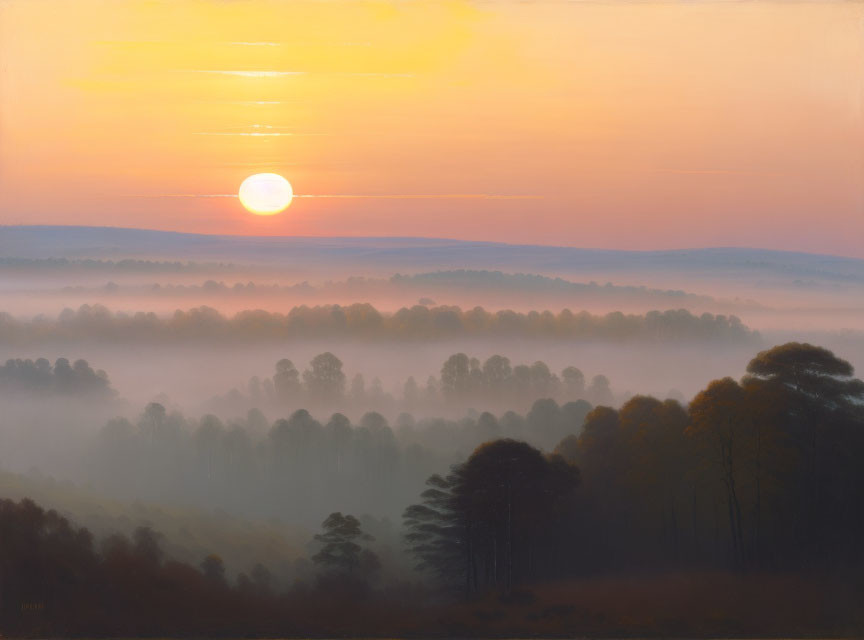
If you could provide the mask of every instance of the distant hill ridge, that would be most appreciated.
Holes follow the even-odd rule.
[[[246,236],[210,235],[126,228],[66,226],[0,226],[0,258],[72,258],[189,260],[296,266],[312,269],[373,267],[393,273],[401,270],[474,269],[540,272],[603,272],[645,270],[734,275],[751,274],[792,278],[814,278],[841,283],[864,284],[864,259],[753,248],[705,248],[651,251],[637,251],[512,244],[432,238],[414,238]]]
[[[372,304],[357,303],[348,305],[299,305],[284,313],[254,309],[226,315],[211,307],[202,306],[164,316],[149,312],[128,313],[111,311],[102,305],[83,305],[76,310],[66,309],[53,319],[42,316],[29,320],[20,320],[8,313],[0,312],[0,344],[31,345],[73,341],[162,343],[166,341],[236,343],[277,343],[293,339],[339,338],[382,341],[445,340],[461,337],[493,337],[566,341],[758,343],[761,335],[745,325],[734,315],[704,313],[696,315],[684,309],[655,310],[642,314],[572,312],[568,308],[556,313],[549,311],[516,312],[511,310],[487,311],[478,307],[467,310],[448,305],[403,307],[394,312],[379,312]]]
[[[670,297],[691,301],[712,302],[714,298],[687,292],[683,290],[657,289],[642,286],[616,285],[608,282],[602,285],[595,282],[584,283],[571,281],[564,278],[522,273],[507,273],[499,271],[460,269],[462,270],[443,270],[412,275],[395,275],[389,279],[395,284],[413,284],[488,289],[544,291],[565,293],[622,294],[637,294]]]
[[[259,284],[252,282],[230,284],[210,279],[202,284],[153,284],[137,285],[133,289],[151,291],[185,291],[206,290],[210,292],[228,291],[239,292],[280,292],[296,290],[307,291],[382,285],[387,284],[399,287],[430,287],[434,288],[508,291],[517,292],[608,295],[621,294],[656,296],[691,302],[714,302],[714,297],[691,293],[680,289],[660,289],[638,286],[591,282],[577,282],[557,277],[523,273],[507,273],[500,271],[459,269],[420,273],[411,275],[396,274],[387,279],[381,278],[352,277],[343,281],[329,281],[316,287],[305,281],[293,285]],[[48,274],[78,270],[90,272],[103,272],[107,275],[118,273],[166,273],[223,272],[227,275],[241,270],[231,263],[207,263],[168,261],[76,259],[60,258],[0,258],[0,272],[38,271]],[[118,285],[110,282],[102,287],[74,286],[63,287],[64,291],[118,290]]]

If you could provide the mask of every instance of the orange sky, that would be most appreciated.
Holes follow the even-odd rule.
[[[424,236],[637,249],[738,245],[864,256],[864,43],[864,4],[849,2],[482,2],[306,0],[0,0],[0,223],[113,225],[214,233],[314,235]],[[297,194],[331,196],[497,195],[519,198],[305,198],[271,219],[249,215],[234,198],[161,196],[233,194],[245,176],[267,170],[285,175]]]

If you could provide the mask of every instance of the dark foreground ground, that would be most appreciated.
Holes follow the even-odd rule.
[[[596,578],[523,587],[508,594],[490,594],[469,602],[432,602],[429,592],[407,585],[381,590],[355,590],[336,585],[318,585],[264,602],[258,600],[238,609],[220,601],[218,595],[185,612],[168,604],[159,612],[142,607],[127,619],[107,610],[95,615],[92,628],[85,619],[43,621],[44,612],[34,611],[23,617],[31,619],[20,629],[3,637],[67,637],[300,638],[369,637],[454,638],[803,638],[860,637],[864,634],[864,588],[824,577],[780,575],[739,575],[724,573],[686,574],[625,578]]]

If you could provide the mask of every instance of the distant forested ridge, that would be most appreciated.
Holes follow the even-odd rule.
[[[714,297],[694,294],[678,289],[656,289],[643,286],[619,285],[608,282],[602,284],[592,281],[586,283],[534,274],[481,270],[442,270],[410,275],[396,274],[388,279],[356,276],[341,280],[312,284],[307,281],[292,284],[258,283],[251,281],[233,283],[209,279],[200,284],[176,283],[152,283],[120,286],[112,282],[106,283],[101,289],[88,286],[65,286],[61,291],[83,293],[97,291],[160,295],[185,295],[199,293],[230,295],[254,295],[287,293],[322,294],[385,292],[418,295],[424,292],[431,293],[468,291],[473,292],[517,293],[530,296],[554,294],[591,299],[649,300],[681,304],[708,304],[716,302]],[[194,263],[135,261],[88,261],[43,260],[25,261],[0,259],[0,269],[19,267],[23,270],[32,262],[34,268],[45,270],[75,268],[110,271],[205,271],[211,268],[215,271],[241,270],[230,265]]]
[[[567,294],[589,294],[593,296],[603,296],[620,295],[666,297],[684,302],[697,303],[713,302],[713,298],[686,292],[682,290],[657,289],[640,286],[616,285],[609,282],[601,285],[594,281],[586,283],[572,281],[558,277],[550,277],[536,274],[518,273],[507,273],[500,271],[459,269],[461,270],[447,270],[409,275],[397,274],[390,278],[391,284],[405,286],[431,286],[437,288],[455,288],[514,291],[533,294],[539,292]]]
[[[163,317],[153,313],[113,313],[102,305],[83,305],[77,310],[65,309],[56,319],[39,316],[31,320],[20,320],[7,313],[0,313],[0,342],[10,344],[30,344],[50,341],[93,340],[101,343],[131,341],[193,341],[260,342],[298,338],[354,338],[368,340],[423,340],[462,337],[511,337],[559,340],[601,341],[755,343],[760,335],[746,326],[735,316],[705,313],[697,315],[683,309],[651,312],[641,315],[614,312],[602,315],[567,310],[519,312],[508,310],[492,312],[479,307],[468,310],[453,306],[422,306],[404,307],[394,313],[382,313],[368,303],[347,305],[297,306],[286,314],[251,309],[227,317],[211,307],[200,307]]]
[[[625,271],[635,273],[677,272],[687,274],[734,274],[750,281],[761,277],[800,278],[817,278],[829,281],[864,282],[864,259],[761,249],[733,248],[706,248],[648,251],[608,250],[424,238],[321,238],[286,236],[224,236],[103,227],[64,226],[4,226],[0,242],[4,255],[25,258],[146,256],[175,261],[177,256],[202,262],[229,261],[236,264],[264,264],[294,267],[299,264],[319,270],[336,269],[342,273],[379,272],[383,269],[390,273],[437,269],[443,266],[477,269],[506,269],[526,272],[587,273],[606,274]]]

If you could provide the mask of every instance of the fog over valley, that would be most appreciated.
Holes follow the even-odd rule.
[[[655,571],[711,571],[695,611],[732,579],[738,590],[756,589],[776,568],[819,567],[821,577],[806,589],[846,589],[835,567],[860,560],[858,537],[864,525],[841,497],[841,487],[862,486],[859,468],[836,451],[858,447],[864,385],[853,374],[864,366],[863,261],[752,250],[701,250],[644,254],[438,241],[217,238],[125,230],[18,228],[4,233],[0,275],[0,516],[36,532],[62,531],[101,580],[127,581],[125,566],[144,566],[200,597],[245,598],[244,603],[321,628],[323,595],[336,589],[345,603],[369,599],[350,615],[371,630],[392,629],[393,611],[434,629],[424,601],[446,608],[499,593],[501,606],[527,606],[552,629],[570,628],[572,594],[580,590],[596,610],[612,605],[595,587],[617,575],[649,575],[625,599],[631,609],[657,589],[682,598],[681,585]],[[831,431],[832,447],[801,437],[807,415]],[[495,624],[473,614],[468,627],[485,631]],[[829,530],[816,523],[828,516],[846,524]],[[744,567],[760,571],[759,578],[736,577]],[[554,616],[533,601],[558,602]]]

